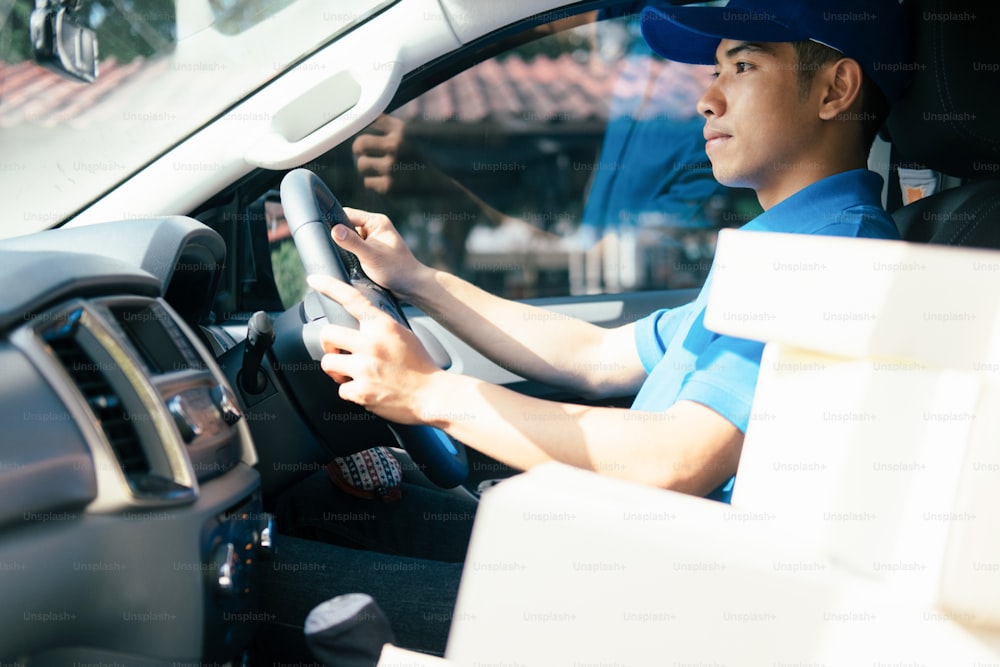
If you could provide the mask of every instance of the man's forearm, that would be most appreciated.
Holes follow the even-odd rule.
[[[386,419],[404,424],[426,423],[443,429],[453,437],[496,459],[522,469],[553,460],[629,480],[697,494],[708,493],[735,472],[743,437],[736,425],[706,406],[689,401],[678,401],[662,413],[585,406],[541,400],[468,376],[439,369],[414,334],[374,305],[354,287],[330,277],[310,277],[310,286],[342,305],[360,324],[360,330],[330,324],[321,330],[322,368],[338,384],[341,398],[359,404]]]
[[[495,459],[522,470],[552,460],[626,480],[706,496],[735,473],[744,436],[727,420],[703,405],[681,401],[665,412],[647,412],[559,403],[532,398],[470,377],[440,372],[424,397],[421,419],[448,432],[453,437]]]
[[[609,396],[633,393],[646,376],[635,350],[630,331],[609,330],[590,323],[526,304],[499,298],[449,273],[429,270],[404,298],[497,364],[524,377],[556,386],[572,389],[586,396]]]

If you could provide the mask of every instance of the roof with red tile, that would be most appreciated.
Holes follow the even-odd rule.
[[[698,97],[710,81],[711,68],[673,64],[652,56],[631,56],[610,64],[592,60],[583,63],[567,53],[555,58],[540,56],[525,60],[516,54],[485,61],[453,77],[401,107],[394,115],[412,123],[438,124],[445,123],[473,124],[492,122],[515,128],[520,123],[563,125],[595,122],[603,124],[613,114],[666,115],[673,118],[688,118],[696,114],[695,105]]]
[[[566,123],[607,119],[609,102],[616,77],[608,73],[595,74],[587,64],[579,62],[567,53],[555,58],[540,56],[527,60],[515,55],[500,59],[491,59],[460,73],[402,107],[394,114],[405,120],[432,123],[450,122],[472,124],[491,121],[506,124],[519,121]]]
[[[145,59],[138,58],[123,66],[113,59],[106,59],[100,63],[98,80],[92,84],[83,84],[66,79],[30,61],[25,61],[13,64],[0,61],[0,127],[8,127],[26,122],[45,124],[53,124],[59,120],[78,116],[83,111],[94,106],[124,80],[132,76],[142,68]]]
[[[673,71],[658,60],[654,63],[648,58],[633,58],[609,64],[579,61],[568,53],[555,58],[539,56],[526,60],[517,55],[491,59],[462,72],[408,103],[394,114],[405,120],[419,123],[472,125],[493,122],[514,128],[521,123],[549,123],[555,125],[606,121],[612,109],[612,100],[649,93],[679,109],[694,111],[694,101],[705,84],[704,79],[683,74],[662,76]],[[100,75],[95,83],[87,85],[69,81],[31,62],[12,64],[0,62],[0,127],[9,127],[26,121],[45,124],[47,119],[74,118],[98,103],[125,80],[142,72],[144,60],[140,58],[123,65],[110,58],[100,63]],[[654,81],[650,84],[649,66],[659,69]]]

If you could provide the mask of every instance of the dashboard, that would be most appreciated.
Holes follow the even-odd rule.
[[[114,660],[132,664],[202,664],[204,660],[225,662],[247,644],[254,618],[254,573],[269,553],[272,527],[263,508],[254,447],[239,401],[196,325],[210,303],[225,259],[225,245],[215,231],[184,217],[117,222],[9,239],[0,244],[0,274],[8,288],[0,298],[0,405],[4,414],[0,466],[0,582],[5,602],[0,609],[0,659],[35,665]]]
[[[384,423],[341,400],[316,361],[317,332],[323,327],[322,310],[311,297],[274,319],[275,340],[261,369],[266,379],[262,390],[248,393],[240,381],[245,336],[238,325],[200,326],[211,310],[226,262],[226,245],[219,233],[192,218],[177,216],[112,222],[61,229],[0,241],[0,274],[7,289],[0,292],[0,384],[0,593],[0,665],[126,664],[153,667],[228,663],[248,645],[261,614],[255,600],[255,577],[273,555],[275,534],[268,512],[279,493],[334,457],[379,444],[396,445]],[[405,308],[412,328],[441,366],[543,398],[576,400],[501,369],[424,314]],[[631,320],[659,305],[686,302],[691,293],[638,293],[627,298],[577,297],[560,302],[540,300],[535,304],[609,326]],[[514,472],[470,449],[469,487]]]

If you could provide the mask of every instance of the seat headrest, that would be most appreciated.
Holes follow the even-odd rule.
[[[908,241],[996,249],[1000,249],[1000,191],[1000,180],[991,179],[974,182],[962,187],[949,189],[902,207],[892,214],[903,239]]]
[[[1000,117],[995,92],[1000,81],[1000,60],[997,56],[997,27],[1000,23],[1000,3],[971,0],[907,0],[906,6],[914,31],[915,63],[914,80],[909,90],[893,107],[887,122],[889,134],[903,165],[919,165],[959,177],[975,179],[1000,177]]]

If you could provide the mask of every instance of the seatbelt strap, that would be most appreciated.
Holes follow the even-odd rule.
[[[886,208],[887,212],[891,214],[903,206],[902,190],[900,185],[898,152],[894,144],[890,144],[890,151],[889,168],[887,178],[887,191]]]

